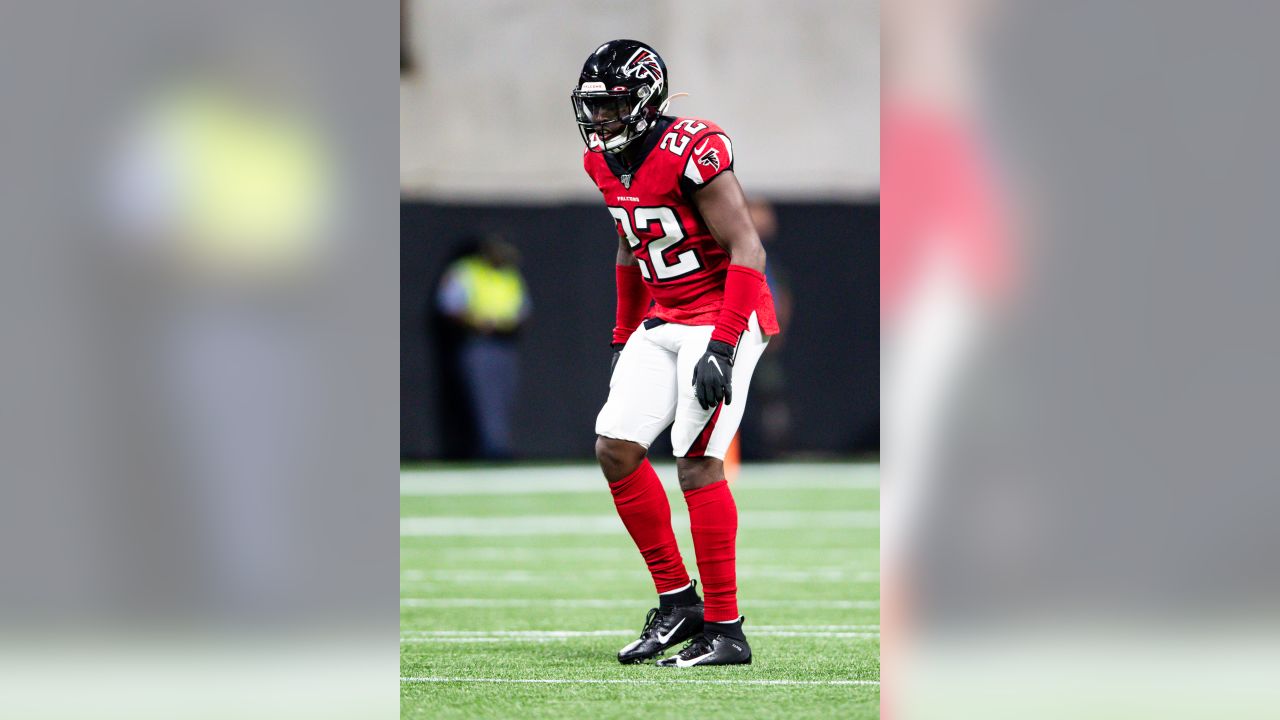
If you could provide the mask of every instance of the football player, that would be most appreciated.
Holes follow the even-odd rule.
[[[667,116],[669,78],[665,63],[651,47],[633,40],[613,40],[597,48],[585,62],[571,98],[585,147],[584,166],[601,193],[618,231],[616,324],[612,334],[613,364],[609,398],[596,419],[596,454],[622,520],[647,563],[659,596],[658,607],[650,611],[639,638],[618,652],[620,663],[649,661],[680,642],[689,641],[681,651],[656,663],[668,667],[749,664],[752,658],[737,607],[735,557],[737,510],[724,475],[723,457],[741,421],[751,374],[769,339],[780,331],[764,275],[765,255],[735,173],[733,143],[721,128],[705,119]],[[671,511],[663,486],[646,457],[649,444],[669,425],[679,480],[687,505],[704,602],[685,569],[671,525]]]

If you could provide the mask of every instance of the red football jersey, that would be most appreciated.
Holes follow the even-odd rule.
[[[585,151],[584,167],[602,194],[621,237],[626,239],[638,262],[643,277],[655,303],[646,316],[688,325],[714,325],[720,311],[730,256],[716,241],[693,203],[693,195],[715,177],[734,168],[732,143],[722,129],[705,119],[664,117],[645,142],[639,166],[629,172],[614,155]],[[759,324],[765,336],[780,333],[770,291],[764,286],[756,311]]]

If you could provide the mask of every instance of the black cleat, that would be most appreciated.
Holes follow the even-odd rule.
[[[619,662],[625,664],[645,662],[654,658],[669,648],[700,634],[703,629],[703,603],[654,608],[649,611],[639,639],[629,644],[617,653]]]
[[[705,624],[703,633],[693,639],[677,654],[658,661],[657,665],[663,667],[681,667],[751,664],[752,660],[751,649],[741,631],[741,620],[734,623],[709,623]],[[729,632],[721,632],[722,627]]]

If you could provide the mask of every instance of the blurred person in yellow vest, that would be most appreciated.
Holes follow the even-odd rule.
[[[315,120],[303,109],[246,79],[211,76],[188,78],[188,82],[160,88],[144,101],[130,137],[120,146],[109,202],[118,224],[146,249],[167,260],[176,277],[233,288],[256,284],[281,286],[314,270],[316,262],[323,261],[325,232],[333,220],[334,176],[331,153]]]
[[[475,251],[456,260],[447,269],[439,287],[437,302],[440,311],[460,328],[463,334],[456,360],[464,380],[481,456],[490,459],[505,459],[513,456],[511,417],[518,384],[519,362],[516,335],[532,308],[524,281],[518,270],[518,250],[499,236],[489,235],[480,239]]]
[[[173,598],[195,597],[230,614],[284,609],[306,571],[298,550],[315,542],[289,500],[312,486],[314,447],[332,433],[326,415],[332,395],[325,377],[339,365],[319,349],[329,347],[313,291],[332,277],[339,162],[331,132],[321,121],[307,88],[291,74],[287,56],[248,49],[233,58],[180,58],[155,82],[141,83],[106,126],[100,203],[107,235],[104,292],[95,311],[111,323],[101,335],[103,372],[121,399],[112,416],[132,418],[124,449],[113,453],[109,473],[119,473],[138,496],[180,504],[198,561],[179,565],[150,563],[144,571]]]

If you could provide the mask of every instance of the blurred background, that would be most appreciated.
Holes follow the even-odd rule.
[[[584,174],[566,95],[583,58],[603,39],[625,35],[654,43],[671,65],[676,113],[709,116],[735,137],[744,187],[774,218],[770,281],[787,288],[792,313],[769,378],[761,367],[750,406],[774,421],[742,449],[784,457],[859,454],[878,447],[876,348],[884,345],[886,707],[901,717],[1275,717],[1278,619],[1275,455],[1277,258],[1274,72],[1280,7],[1265,3],[886,0],[883,13],[868,2],[417,2],[70,0],[10,4],[0,31],[5,111],[0,117],[0,325],[6,332],[0,387],[0,717],[390,717],[399,712],[397,631],[452,632],[487,602],[543,603],[583,569],[574,555],[545,570],[536,596],[514,597],[512,575],[566,545],[558,535],[520,555],[518,529],[560,529],[564,512],[612,513],[590,460],[591,421],[606,391],[614,232]],[[865,677],[876,676],[879,468],[788,463],[770,477],[743,478],[742,507],[778,534],[752,536],[753,596],[794,606],[799,590],[829,614],[792,620],[857,623],[867,633]],[[480,433],[461,388],[460,337],[496,338],[480,355],[514,382],[509,420]],[[577,475],[516,467],[485,496],[477,473],[401,472],[400,458],[484,456],[580,459]],[[634,597],[635,554],[614,526],[579,542],[608,591]],[[459,321],[456,281],[482,273],[504,289],[478,326]],[[813,389],[804,382],[824,362],[836,384]],[[882,185],[885,234],[873,251]],[[473,570],[497,577],[480,596]]]
[[[744,716],[876,718],[879,698],[879,317],[880,57],[878,0],[617,1],[409,0],[401,3],[400,243],[401,671],[404,716],[631,717],[671,713],[670,686],[612,663],[630,621],[652,605],[652,583],[613,506],[594,458],[594,420],[608,394],[615,303],[616,224],[583,167],[583,147],[569,98],[585,59],[607,39],[628,38],[650,43],[666,61],[673,100],[667,114],[710,119],[734,141],[735,167],[768,255],[766,274],[783,324],[754,373],[736,448],[725,465],[739,514],[739,589],[756,651],[773,663],[753,666],[752,676],[778,688],[770,695],[712,684],[679,685],[679,707],[713,707]],[[668,435],[664,431],[648,452],[666,490],[687,566],[695,559]]]
[[[772,342],[753,380],[740,446],[743,459],[825,458],[876,453],[879,447],[878,254],[879,212],[879,2],[818,0],[782,5],[770,2],[569,2],[537,4],[492,0],[406,1],[402,2],[400,165],[401,189],[401,455],[408,460],[474,458],[591,459],[594,419],[607,394],[614,293],[616,230],[593,184],[581,169],[583,151],[567,96],[587,55],[604,40],[623,37],[646,41],[663,54],[673,91],[690,93],[673,101],[668,114],[707,117],[725,128],[738,150],[735,166],[767,249],[769,283],[781,305],[783,334]],[[468,307],[463,285],[477,282],[500,288],[484,307]],[[653,447],[653,457],[670,457],[666,435]]]
[[[101,3],[76,1],[9,5],[0,32],[0,83],[6,88],[0,202],[0,325],[6,330],[0,427],[0,717],[389,717],[396,713],[397,449],[395,94],[397,10],[394,4],[218,1]]]
[[[1258,91],[1278,59],[1272,32],[1280,7],[1245,3],[1063,3],[1050,0],[888,0],[883,15],[881,307],[883,322],[882,662],[884,715],[906,718],[1273,717],[1277,707],[1278,630],[1274,459],[1276,270],[1274,96]]]

